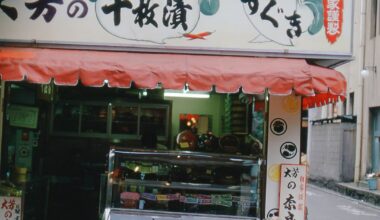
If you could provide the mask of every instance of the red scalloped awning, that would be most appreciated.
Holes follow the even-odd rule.
[[[332,69],[311,65],[302,59],[269,58],[201,55],[171,54],[93,51],[83,50],[50,49],[32,48],[14,48],[2,47],[0,51],[0,73],[3,81],[17,81],[26,80],[32,83],[48,84],[53,80],[56,85],[77,85],[78,81],[87,86],[102,87],[106,82],[109,87],[116,87],[129,88],[133,82],[136,87],[150,89],[156,88],[159,82],[162,88],[180,90],[187,84],[190,90],[199,91],[210,91],[214,88],[218,93],[237,93],[239,89],[248,94],[261,94],[268,90],[271,95],[288,95],[293,92],[304,97],[303,102],[304,108],[318,106],[344,99],[346,92],[346,81],[342,74]]]

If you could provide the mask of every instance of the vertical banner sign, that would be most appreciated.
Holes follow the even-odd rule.
[[[344,1],[342,0],[323,0],[324,12],[324,24],[326,33],[326,37],[331,44],[334,44],[340,36],[342,32],[343,17]]]
[[[279,214],[281,220],[291,219],[304,220],[306,216],[305,217],[306,195],[306,166],[302,165],[294,164],[296,165],[281,165],[281,173],[280,196],[280,200],[279,207],[280,205]]]
[[[1,204],[0,213],[0,220],[21,220],[21,197],[0,197],[0,206]]]
[[[279,196],[281,164],[300,164],[300,149],[301,104],[301,97],[292,95],[289,96],[271,96],[269,101],[268,142],[266,190],[265,211],[265,218],[279,217]]]

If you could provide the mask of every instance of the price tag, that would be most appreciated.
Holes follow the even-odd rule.
[[[180,144],[180,146],[181,149],[185,149],[189,148],[189,143],[187,142],[182,142],[178,143]]]

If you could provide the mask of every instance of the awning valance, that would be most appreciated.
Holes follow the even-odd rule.
[[[79,81],[86,86],[102,87],[106,83],[110,87],[130,88],[133,82],[137,88],[148,89],[156,88],[159,82],[162,88],[180,90],[187,84],[190,90],[199,91],[210,91],[214,88],[218,93],[236,93],[240,89],[247,94],[261,94],[268,90],[271,95],[288,95],[293,92],[304,97],[304,107],[314,107],[344,99],[346,91],[346,81],[342,74],[334,70],[308,64],[304,59],[268,58],[200,55],[124,52],[55,49],[27,48],[16,48],[2,47],[0,51],[0,73],[3,81],[17,81],[26,80],[32,83],[48,84],[52,81],[58,85],[76,85]]]

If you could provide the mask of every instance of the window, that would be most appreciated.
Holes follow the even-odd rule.
[[[138,133],[138,107],[137,105],[135,106],[113,106],[112,109],[112,133],[115,134],[122,134],[137,135]]]
[[[377,31],[377,23],[378,15],[377,17],[378,11],[378,0],[372,0],[371,3],[371,9],[370,30],[370,37],[372,38],[376,37]]]
[[[55,105],[55,106],[53,114],[54,125],[53,126],[53,130],[57,132],[73,132],[75,133],[79,131],[80,106],[79,104],[65,103],[59,103]]]
[[[347,100],[346,98],[342,104],[342,113],[341,111],[342,115],[347,115],[348,114],[347,111]]]
[[[167,140],[169,132],[169,104],[156,104],[134,103],[120,103],[116,104],[97,102],[92,103],[82,102],[73,102],[67,101],[54,104],[51,131],[53,134],[64,135],[90,137],[101,137],[106,138],[111,137],[137,139],[148,129],[153,129],[159,140]]]
[[[354,115],[354,92],[351,92],[349,95],[349,110],[348,114],[350,115]]]
[[[157,136],[164,136],[167,132],[167,128],[168,128],[166,120],[167,118],[167,110],[164,108],[144,107],[141,108],[141,113],[139,117],[140,125],[140,134],[147,131],[148,130],[153,130],[154,132]]]
[[[380,138],[380,108],[378,107],[376,108],[371,108],[370,111],[371,130],[370,134],[372,147],[371,148],[371,156],[372,172],[380,172],[380,142],[379,144]]]
[[[108,113],[107,106],[103,105],[83,105],[82,107],[81,130],[82,133],[98,133],[102,134],[107,132],[107,115]]]

